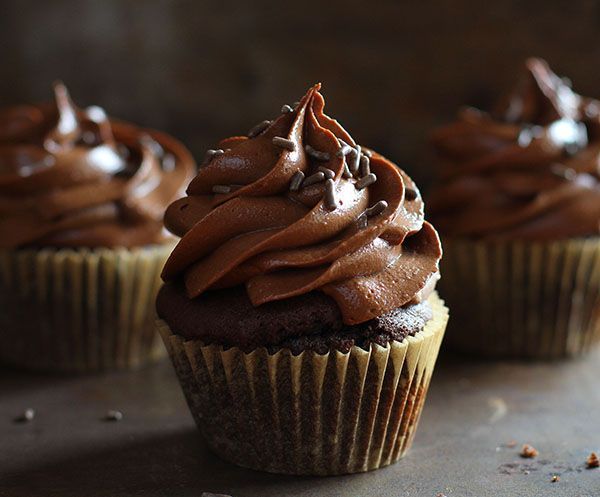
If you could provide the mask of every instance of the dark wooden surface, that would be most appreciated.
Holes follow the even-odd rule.
[[[0,371],[0,497],[152,497],[156,496],[199,497],[205,490],[240,497],[301,496],[355,497],[434,497],[441,493],[451,497],[597,497],[600,493],[600,471],[583,468],[590,451],[600,449],[600,351],[583,360],[549,364],[485,363],[444,356],[438,366],[413,449],[405,459],[388,468],[367,474],[330,478],[296,478],[265,474],[240,469],[220,460],[207,449],[197,433],[168,361],[139,372],[77,378],[56,377]],[[520,445],[527,442],[539,449],[541,455],[532,461],[518,457]],[[35,420],[26,424],[13,423],[13,417],[29,406],[37,410]],[[123,411],[123,421],[110,423],[100,420],[110,408]],[[512,449],[503,445],[514,440],[520,444]],[[550,482],[554,474],[561,476],[559,482]]]

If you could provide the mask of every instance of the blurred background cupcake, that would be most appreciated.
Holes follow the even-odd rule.
[[[557,77],[542,59],[528,59],[522,77],[515,88],[488,113],[472,108],[463,108],[455,122],[437,130],[431,139],[441,161],[440,179],[428,202],[431,216],[442,235],[445,251],[441,289],[453,310],[454,320],[448,335],[448,344],[461,351],[505,357],[551,358],[578,355],[588,350],[600,340],[600,102],[575,94],[568,79]]]
[[[164,267],[165,284],[158,295],[159,326],[198,428],[214,451],[241,466],[278,473],[331,475],[372,470],[398,461],[412,443],[447,322],[449,313],[435,292],[441,249],[436,231],[424,218],[424,205],[418,189],[405,173],[379,154],[361,148],[341,126],[323,113],[324,102],[317,84],[294,106],[284,105],[278,118],[261,122],[245,136],[222,140],[217,150],[211,150],[184,197],[167,208],[165,225],[181,238]]]
[[[76,108],[64,85],[58,82],[54,87],[55,99],[51,104],[13,106],[0,111],[0,310],[0,361],[13,366],[50,371],[91,371],[139,366],[158,357],[162,353],[151,327],[154,317],[153,305],[161,267],[175,239],[162,228],[162,216],[167,205],[182,192],[194,170],[194,161],[183,145],[168,135],[110,119],[100,107]]]

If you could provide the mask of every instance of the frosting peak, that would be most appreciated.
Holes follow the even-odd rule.
[[[0,111],[0,248],[16,248],[30,245],[61,247],[92,247],[137,246],[162,242],[165,238],[162,222],[162,214],[168,203],[178,196],[194,170],[194,161],[183,145],[167,135],[155,131],[141,129],[129,124],[110,120],[102,109],[96,106],[81,110],[74,105],[64,84],[55,83],[55,103],[43,105],[22,105]]]
[[[490,114],[474,109],[466,109],[460,113],[456,122],[441,128],[433,134],[433,144],[443,162],[442,179],[430,198],[429,207],[431,215],[441,232],[453,236],[466,236],[493,239],[547,240],[600,235],[600,102],[576,94],[570,87],[569,81],[554,74],[543,59],[526,60],[524,76],[513,91],[499,101]]]
[[[262,122],[246,136],[224,139],[216,150],[210,150],[196,177],[187,188],[188,196],[175,202],[166,210],[165,223],[168,229],[182,237],[166,264],[163,273],[165,281],[183,277],[189,298],[194,298],[209,290],[244,284],[252,304],[257,305],[319,290],[335,299],[347,324],[360,323],[404,305],[420,301],[432,290],[438,277],[437,267],[441,252],[436,232],[423,218],[423,203],[417,188],[409,177],[381,155],[361,148],[337,122],[323,114],[324,102],[317,85],[310,89],[294,109],[284,105],[281,115],[273,121]]]

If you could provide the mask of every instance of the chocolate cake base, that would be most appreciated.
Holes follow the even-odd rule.
[[[322,354],[330,350],[336,350],[346,353],[355,345],[367,350],[372,343],[385,346],[391,341],[400,341],[419,332],[432,317],[432,310],[427,302],[401,307],[379,317],[358,325],[348,326],[343,323],[341,314],[335,301],[324,293],[316,291],[282,301],[271,302],[257,307],[252,306],[243,286],[229,289],[210,291],[195,299],[189,300],[181,283],[168,283],[161,288],[157,301],[158,315],[178,334],[187,339],[201,339],[206,345],[217,344],[226,347],[237,347],[246,352],[265,346],[271,353],[283,348],[290,349],[295,356],[306,349]]]

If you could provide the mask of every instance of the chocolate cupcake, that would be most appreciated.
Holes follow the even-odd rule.
[[[33,369],[57,371],[90,371],[138,366],[162,355],[162,348],[151,328],[155,318],[154,301],[160,282],[160,271],[176,239],[163,228],[162,216],[167,205],[181,195],[195,168],[191,155],[179,142],[164,134],[109,119],[100,107],[90,107],[84,110],[75,107],[63,85],[58,83],[55,87],[55,103],[17,106],[0,111],[0,309],[0,360],[8,364]]]
[[[323,113],[324,102],[317,84],[293,108],[286,105],[277,119],[260,123],[247,136],[224,139],[207,157],[187,191],[188,196],[173,203],[165,214],[166,227],[181,238],[163,269],[164,284],[157,299],[159,327],[196,423],[210,447],[222,457],[244,467],[289,474],[338,474],[365,471],[385,466],[399,459],[411,444],[447,321],[447,310],[435,292],[441,248],[435,229],[423,219],[423,201],[412,179],[381,155],[360,147],[338,123]]]
[[[448,335],[449,344],[462,351],[505,357],[553,358],[577,355],[590,349],[600,338],[600,102],[574,93],[568,81],[555,75],[542,59],[529,59],[526,64],[525,75],[514,90],[489,113],[469,108],[460,113],[457,121],[436,131],[433,136],[433,144],[443,162],[441,180],[428,202],[431,216],[442,234],[445,248],[442,291],[454,312],[453,325]]]

